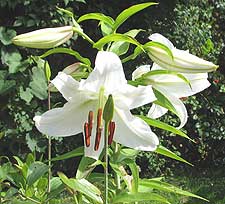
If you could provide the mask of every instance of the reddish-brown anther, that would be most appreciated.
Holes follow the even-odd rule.
[[[108,144],[109,145],[113,144],[112,143],[115,130],[115,122],[111,121],[110,121],[108,129],[109,129]]]
[[[89,133],[89,136],[91,136],[93,124],[93,111],[89,111],[88,117],[89,131],[88,129]]]
[[[94,149],[96,152],[99,148],[99,146],[101,138],[102,128],[97,128],[96,133],[95,144]]]
[[[85,140],[86,147],[89,147],[90,145],[90,136],[89,129],[89,125],[86,121],[84,125]]]

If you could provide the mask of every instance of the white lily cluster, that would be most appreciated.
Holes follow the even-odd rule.
[[[146,84],[152,85],[154,89],[155,89],[164,95],[169,101],[176,110],[177,114],[180,119],[180,124],[178,128],[182,127],[186,124],[188,116],[187,111],[181,99],[195,94],[202,91],[210,86],[208,79],[207,81],[208,76],[207,72],[212,71],[218,68],[218,66],[212,63],[197,57],[191,54],[187,51],[180,50],[174,47],[172,43],[168,39],[161,35],[157,33],[150,35],[149,39],[155,42],[161,43],[163,45],[169,48],[173,56],[173,58],[167,54],[165,50],[159,48],[161,47],[151,48],[149,52],[148,51],[149,56],[154,62],[150,69],[150,65],[143,65],[138,68],[133,72],[132,76],[133,80],[137,79],[143,76]],[[153,118],[158,118],[165,114],[168,110],[166,108],[156,104],[153,104],[148,113],[148,117]],[[175,71],[175,73],[165,72],[164,73],[160,72],[152,74],[154,70],[168,70]],[[183,79],[180,75],[184,77]]]

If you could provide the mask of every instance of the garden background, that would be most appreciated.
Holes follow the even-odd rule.
[[[225,175],[224,171],[225,163],[225,119],[224,114],[225,102],[225,77],[225,54],[225,0],[160,0],[158,5],[147,9],[128,20],[120,30],[122,34],[130,28],[139,28],[148,31],[148,35],[140,33],[137,38],[141,42],[145,42],[150,33],[159,32],[171,40],[178,49],[189,49],[191,53],[220,65],[218,72],[208,74],[212,86],[197,96],[193,96],[184,100],[189,114],[189,120],[184,129],[190,137],[194,139],[196,144],[162,131],[156,130],[164,145],[177,153],[194,165],[193,167],[152,153],[141,152],[137,158],[140,169],[141,176],[149,177],[158,176],[165,176],[174,183],[208,199],[214,204],[225,204]],[[35,152],[36,156],[47,158],[47,139],[37,131],[32,120],[33,116],[38,113],[42,113],[47,110],[47,84],[44,73],[37,66],[33,66],[31,57],[27,59],[26,55],[40,55],[44,51],[23,48],[19,48],[11,44],[11,39],[16,35],[41,28],[68,25],[69,17],[57,10],[56,6],[70,10],[78,17],[89,12],[100,12],[115,17],[118,13],[132,5],[147,1],[135,0],[125,0],[121,1],[105,0],[52,0],[9,0],[0,2],[0,99],[0,155],[12,156],[17,155],[23,158],[30,152]],[[53,157],[74,149],[82,144],[82,137],[69,137],[62,139],[54,140],[52,145]],[[52,71],[52,76],[55,76],[57,72],[77,61],[72,56],[58,54],[48,58]],[[96,50],[91,48],[89,44],[83,40],[77,42],[74,36],[66,45],[80,52],[82,56],[88,57],[95,56]],[[53,173],[59,170],[64,172],[69,176],[73,176],[79,159],[76,158],[54,163]],[[82,24],[86,33],[93,37],[94,42],[101,37],[95,21],[89,21]],[[149,63],[149,59],[141,55],[135,63],[129,62],[128,67],[125,71],[129,78],[133,70],[139,65]],[[174,125],[180,123],[173,114],[162,117],[164,121]],[[52,94],[52,104],[63,104],[62,98],[56,94]],[[174,203],[184,203],[188,200],[180,200],[174,197]],[[204,203],[204,201],[198,201],[189,199],[189,203]],[[146,112],[145,108],[141,108],[139,112]]]

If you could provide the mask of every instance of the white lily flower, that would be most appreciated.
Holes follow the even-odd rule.
[[[75,135],[83,131],[84,141],[86,141],[85,150],[85,155],[97,159],[103,148],[104,144],[104,136],[97,133],[102,127],[102,121],[101,112],[107,99],[109,94],[112,94],[114,102],[114,114],[113,121],[115,122],[113,127],[114,135],[113,140],[125,146],[139,150],[150,151],[154,151],[159,143],[157,136],[152,132],[148,124],[139,118],[132,115],[130,110],[156,100],[153,92],[151,86],[141,86],[135,87],[128,84],[124,74],[122,64],[118,56],[114,53],[101,51],[97,55],[95,63],[95,68],[88,78],[79,82],[75,80],[70,76],[60,71],[52,82],[59,91],[60,91],[67,102],[62,108],[56,108],[48,111],[42,115],[34,117],[35,124],[39,131],[45,134],[55,136],[66,136]],[[92,133],[87,134],[87,131]]]
[[[166,38],[160,34],[156,33],[150,36],[149,39],[153,41],[153,42],[157,42],[162,44],[168,47],[171,51],[172,52],[173,58],[162,48],[159,46],[149,46],[148,49],[148,54],[151,59],[156,63],[166,69],[167,69],[184,73],[202,73],[206,72],[215,71],[218,67],[217,65],[213,64],[214,63],[202,59],[196,56],[191,54],[187,51],[182,50],[175,48],[173,44]]]
[[[182,75],[190,82],[188,83],[179,76],[174,74],[165,73],[161,74],[146,75],[145,80],[146,83],[151,85],[157,90],[163,94],[171,103],[176,110],[177,113],[180,120],[180,124],[179,128],[183,127],[186,124],[188,116],[187,111],[182,101],[180,98],[188,97],[202,91],[210,86],[208,79],[207,81],[208,75],[207,73],[198,73],[194,74],[182,73]],[[160,117],[165,114],[169,110],[156,104],[153,104],[148,113],[148,117],[152,118],[156,118]],[[139,78],[144,74],[150,71],[150,67],[149,65],[143,65],[136,69],[132,74],[133,80]],[[158,70],[165,70],[155,63],[154,63],[151,69],[151,71]]]
[[[63,26],[65,27],[47,28],[41,29],[30,32],[23,34],[21,34],[13,38],[12,41],[15,45],[27,47],[32,48],[42,49],[46,49],[56,47],[62,44],[71,38],[73,34],[73,27],[71,26]]]

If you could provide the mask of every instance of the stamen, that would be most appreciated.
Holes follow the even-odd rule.
[[[97,124],[96,133],[95,144],[94,149],[96,152],[99,148],[99,146],[101,138],[102,126],[101,128],[102,118],[102,109],[100,108],[98,109],[97,120]]]
[[[93,111],[89,111],[88,120],[89,128],[88,133],[89,131],[89,136],[91,136],[93,124]]]
[[[110,121],[108,129],[109,129],[108,144],[109,145],[111,145],[113,141],[113,138],[115,130],[115,122],[111,121]]]
[[[97,128],[96,133],[95,144],[94,149],[96,152],[99,148],[99,146],[101,138],[102,128]]]
[[[86,121],[84,125],[85,140],[86,147],[89,147],[90,145],[90,138],[89,129],[89,125]]]

